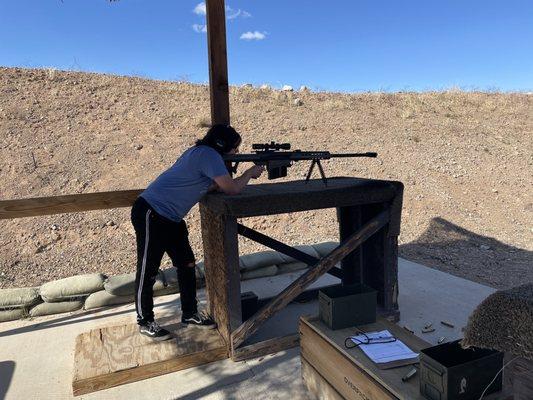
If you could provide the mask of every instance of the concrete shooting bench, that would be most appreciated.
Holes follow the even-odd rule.
[[[219,332],[227,344],[231,357],[237,360],[281,350],[295,345],[293,337],[277,338],[257,344],[247,345],[245,341],[258,330],[263,323],[290,303],[323,274],[328,273],[340,279],[345,284],[363,283],[377,290],[378,314],[392,321],[399,321],[397,239],[400,232],[403,186],[401,182],[344,177],[328,178],[326,186],[322,180],[296,181],[248,185],[241,194],[232,196],[219,193],[207,194],[200,204],[206,284],[209,310],[218,325]],[[309,269],[276,296],[270,300],[246,321],[242,320],[238,241],[239,234],[309,265]],[[238,218],[253,217],[320,209],[336,208],[340,241],[340,245],[323,258],[316,258],[237,222]],[[331,224],[333,221],[317,221],[317,223]],[[334,267],[340,262],[341,268]]]

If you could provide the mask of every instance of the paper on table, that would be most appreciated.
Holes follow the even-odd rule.
[[[353,342],[359,345],[358,347],[375,363],[379,364],[402,360],[410,360],[418,357],[418,353],[414,352],[402,342],[399,340],[391,341],[395,338],[387,329],[382,331],[366,333],[366,335],[359,335],[351,337]],[[368,343],[369,340],[371,344],[361,344],[364,343]]]

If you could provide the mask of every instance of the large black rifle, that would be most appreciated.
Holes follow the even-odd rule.
[[[268,173],[268,179],[275,179],[287,176],[287,169],[295,162],[309,160],[311,164],[306,177],[306,183],[310,178],[315,165],[318,167],[323,182],[327,187],[327,180],[320,160],[328,160],[332,158],[377,157],[377,153],[373,152],[359,153],[331,153],[328,151],[303,151],[299,150],[289,151],[291,147],[290,143],[277,143],[272,141],[271,143],[261,144],[252,144],[253,154],[224,154],[223,158],[228,168],[231,173],[236,173],[238,164],[242,162],[252,162],[257,165],[264,165]]]

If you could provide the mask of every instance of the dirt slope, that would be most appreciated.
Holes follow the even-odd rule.
[[[347,175],[401,180],[406,186],[400,256],[499,288],[533,280],[533,186],[533,96],[525,94],[442,92],[386,94],[287,93],[249,88],[231,88],[232,124],[244,134],[243,150],[250,149],[251,143],[273,140],[293,143],[293,148],[340,151],[377,151],[380,159],[336,160],[325,164],[328,175]],[[144,187],[206,131],[209,114],[209,100],[206,86],[86,73],[0,68],[0,199],[7,199]],[[134,270],[134,238],[127,208],[106,211],[2,221],[0,236],[0,287],[35,285],[52,279],[92,271],[115,274]],[[336,239],[333,211],[320,211],[253,219],[247,223],[289,243],[307,243]],[[202,258],[198,213],[196,209],[187,217],[191,232],[191,241],[198,258]],[[303,178],[308,165],[300,164],[290,170],[290,179]],[[243,240],[242,253],[259,249],[258,245]],[[304,103],[300,107],[294,104],[297,97]]]

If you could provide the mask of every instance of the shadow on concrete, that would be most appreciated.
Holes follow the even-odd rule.
[[[12,361],[0,361],[0,400],[5,399],[13,376],[14,374],[16,362]]]
[[[114,312],[109,312],[114,309],[125,306],[125,304],[120,305],[110,306],[103,308],[80,312],[61,317],[56,318],[17,328],[0,332],[0,337],[8,336],[35,331],[46,329],[59,327],[71,324],[101,319],[134,312],[130,309],[122,310]],[[177,301],[173,300],[171,301],[157,304],[156,309],[161,306],[164,310],[166,306],[175,306]],[[93,315],[98,313],[103,313],[99,315]]]
[[[444,272],[501,289],[512,287],[527,282],[533,282],[533,252],[508,245],[493,238],[476,234],[442,218],[433,218],[428,229],[415,241],[399,246],[399,252],[400,256]]]
[[[292,364],[299,364],[299,358],[295,351],[287,351],[269,355],[264,357],[261,362],[246,362],[248,369],[242,372],[231,374],[224,373],[224,368],[220,367],[219,363],[206,364],[202,369],[205,374],[210,376],[212,383],[205,387],[193,391],[187,394],[175,398],[175,400],[194,400],[206,397],[214,393],[218,394],[220,398],[231,399],[243,399],[243,393],[250,394],[251,392],[264,395],[269,394],[274,398],[278,398],[276,394],[282,394],[284,398],[301,399],[303,391],[301,387],[301,382],[293,382],[294,376],[287,371],[297,366]]]

